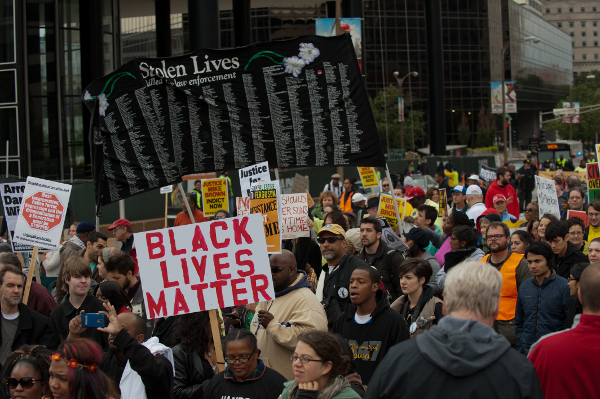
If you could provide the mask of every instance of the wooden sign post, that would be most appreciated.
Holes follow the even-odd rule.
[[[24,305],[27,305],[31,288],[32,281],[35,270],[37,266],[36,263],[38,252],[38,246],[34,246],[28,272],[27,281],[24,292],[23,299],[22,301]]]

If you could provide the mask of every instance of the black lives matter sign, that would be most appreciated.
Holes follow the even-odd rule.
[[[134,59],[114,72],[90,84],[83,94],[83,100],[94,116],[91,128],[93,173],[98,206],[104,205],[137,194],[181,181],[181,175],[236,169],[267,161],[270,167],[369,166],[384,166],[385,158],[349,34],[336,37],[307,36],[289,40],[255,44],[247,47],[224,50],[201,50],[184,56],[162,59]]]

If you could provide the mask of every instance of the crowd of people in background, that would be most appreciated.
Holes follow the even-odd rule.
[[[0,244],[1,343],[0,360],[4,379],[0,397],[81,399],[94,398],[202,398],[321,399],[441,397],[463,395],[484,398],[529,398],[600,397],[600,388],[593,373],[600,364],[600,223],[600,200],[589,201],[577,175],[565,176],[573,161],[563,161],[553,177],[562,215],[542,214],[533,194],[537,169],[549,167],[526,159],[518,171],[511,163],[497,169],[494,181],[485,181],[476,173],[463,173],[450,161],[437,166],[411,161],[404,172],[381,178],[379,187],[370,194],[361,189],[357,178],[333,174],[306,217],[312,236],[283,241],[281,253],[268,257],[276,297],[269,301],[218,309],[219,340],[215,340],[208,311],[156,319],[148,319],[132,224],[122,218],[107,228],[121,248],[108,246],[108,237],[87,221],[68,225],[68,237],[57,251],[40,255],[43,284],[33,281],[26,306],[22,299],[27,281],[20,259],[4,244]],[[391,193],[407,201],[403,222],[396,230],[406,245],[399,249],[386,240],[378,213],[381,193]],[[182,202],[174,226],[192,224],[188,207],[196,223],[211,220],[203,214],[199,184],[193,192],[173,198]],[[82,327],[85,313],[105,313],[106,325],[95,328]],[[434,174],[435,188],[415,184],[418,174]],[[588,221],[566,216],[569,209],[586,212]],[[211,219],[231,218],[232,212],[219,209]],[[219,372],[218,348],[222,348],[225,370]],[[441,188],[446,189],[447,203],[439,202]]]

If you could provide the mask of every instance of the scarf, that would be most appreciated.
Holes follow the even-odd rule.
[[[344,376],[339,375],[332,380],[324,387],[318,391],[317,399],[329,399],[333,398],[337,395],[343,390],[347,387],[350,387],[350,383],[348,381]],[[296,399],[299,390],[298,387],[298,383],[295,381],[290,389],[288,399]]]
[[[121,391],[121,399],[146,399],[147,397],[144,384],[138,373],[131,368],[129,360],[126,365],[121,378],[119,386]],[[154,355],[163,355],[168,359],[173,367],[173,373],[175,376],[173,354],[172,349],[160,343],[157,337],[153,337],[141,344],[144,346]]]

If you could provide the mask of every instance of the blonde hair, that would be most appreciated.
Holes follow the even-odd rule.
[[[318,201],[321,205],[322,206],[323,205],[322,203],[323,199],[327,197],[331,197],[333,201],[333,206],[336,207],[338,206],[339,202],[338,196],[332,191],[325,191],[323,192],[322,192]]]
[[[444,284],[444,301],[447,314],[457,311],[464,311],[474,314],[482,320],[491,318],[495,318],[495,315],[499,308],[500,295],[502,284],[502,275],[496,268],[484,262],[468,260],[452,268],[449,272]]]

